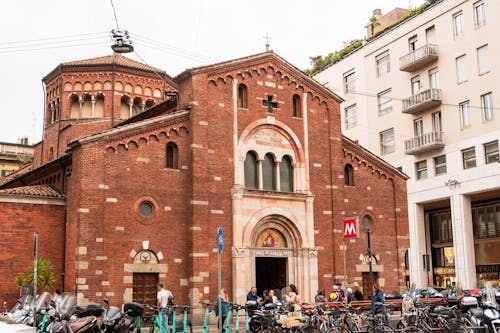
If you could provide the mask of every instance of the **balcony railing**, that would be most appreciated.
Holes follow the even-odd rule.
[[[403,100],[402,101],[402,112],[405,113],[414,114],[433,107],[437,106],[441,104],[441,90],[432,88],[423,91]]]
[[[399,58],[400,70],[408,72],[412,72],[416,70],[437,60],[438,58],[438,49],[437,45],[431,44],[427,44]]]
[[[405,153],[409,155],[413,155],[425,152],[436,149],[440,149],[444,147],[443,140],[443,132],[430,132],[413,138],[405,141]]]

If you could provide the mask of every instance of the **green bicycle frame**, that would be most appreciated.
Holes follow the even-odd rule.
[[[232,304],[229,304],[229,309],[227,317],[227,323],[225,331],[225,333],[230,333],[231,331],[231,325],[232,309]],[[221,312],[222,314],[222,311]]]
[[[203,333],[208,333],[209,331],[208,327],[209,313],[209,304],[203,303],[206,307],[205,308],[205,313],[203,327]]]

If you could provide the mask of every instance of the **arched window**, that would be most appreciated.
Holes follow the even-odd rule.
[[[354,186],[354,170],[351,164],[346,164],[344,170],[344,182],[345,186]]]
[[[248,95],[247,88],[244,84],[240,84],[238,87],[238,91],[237,102],[239,108],[248,108]]]
[[[96,98],[94,108],[94,117],[101,118],[104,116],[104,97],[102,94],[98,94]]]
[[[128,96],[122,96],[121,100],[120,117],[122,119],[128,119],[130,116],[130,106],[129,104],[130,100]]]
[[[53,160],[54,158],[54,148],[51,146],[49,149],[48,157],[49,161]]]
[[[302,116],[302,112],[301,99],[299,95],[295,94],[293,96],[293,117],[296,117],[301,118]]]
[[[166,167],[172,169],[178,169],[178,148],[176,144],[172,142],[167,143],[166,152]]]
[[[288,156],[284,156],[280,164],[280,191],[285,192],[293,192],[293,170],[292,161],[290,157]]]
[[[264,190],[275,190],[276,188],[275,175],[275,161],[273,155],[269,153],[265,155],[262,165],[263,187]]]
[[[81,107],[79,99],[80,98],[76,95],[72,95],[71,100],[70,118],[76,119],[74,118],[80,118],[80,111]]]
[[[92,117],[92,99],[90,95],[86,95],[83,97],[82,114],[82,118],[88,118]]]
[[[255,153],[250,151],[251,152],[247,152],[246,157],[244,164],[245,186],[245,188],[250,189],[258,189],[259,184],[258,179],[258,169],[257,158]]]

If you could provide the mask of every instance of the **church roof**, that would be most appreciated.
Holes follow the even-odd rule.
[[[105,56],[81,60],[67,62],[60,64],[63,66],[82,66],[105,65],[116,65],[138,69],[142,70],[146,70],[164,73],[164,71],[158,68],[136,61],[117,53],[113,53],[113,54]]]
[[[170,79],[172,78],[163,70],[143,63],[126,57],[118,53],[114,53],[109,55],[93,58],[86,59],[67,62],[62,63],[59,65],[41,80],[46,81],[60,68],[84,67],[107,66],[116,66],[120,67],[133,69],[155,73],[161,76],[165,76]]]
[[[215,72],[237,70],[246,64],[268,60],[269,58],[280,64],[283,68],[287,68],[291,72],[293,71],[303,82],[307,82],[309,85],[326,92],[338,102],[343,102],[344,100],[338,95],[323,85],[318,81],[304,73],[304,72],[271,50],[264,52],[240,58],[230,60],[214,64],[188,69],[178,75],[173,79],[177,82],[179,82],[190,75],[194,75],[209,72]]]
[[[55,189],[49,185],[35,185],[31,186],[26,186],[14,188],[0,190],[0,196],[14,195],[23,196],[37,197],[58,198],[62,198],[65,196],[59,192]]]

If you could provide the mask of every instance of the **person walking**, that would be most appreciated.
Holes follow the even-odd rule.
[[[221,309],[222,309],[219,314],[218,303],[219,305],[218,298],[215,304],[214,310],[214,314],[218,317],[220,314],[222,317],[222,330],[224,330],[224,328],[228,313],[229,309],[229,296],[225,288],[221,288]],[[219,320],[217,321],[218,325],[219,331],[221,331],[219,325]]]
[[[162,315],[162,323],[165,329],[168,331],[168,317],[169,311],[168,307],[169,303],[169,300],[173,299],[173,295],[170,291],[165,289],[165,287],[164,283],[160,282],[157,286],[158,291],[157,294],[157,303],[158,307],[160,307]]]

